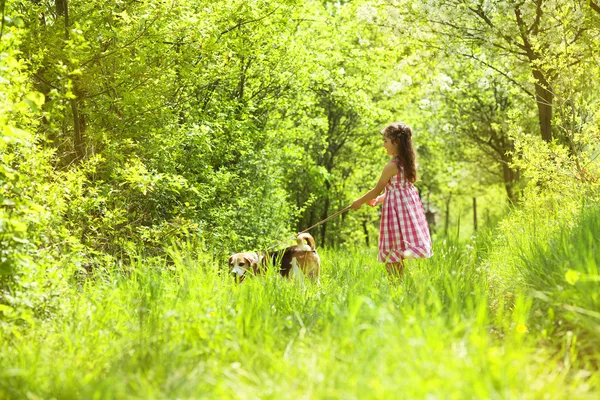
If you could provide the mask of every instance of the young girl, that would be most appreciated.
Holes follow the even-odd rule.
[[[416,159],[412,141],[412,133],[410,127],[402,123],[392,123],[383,129],[383,146],[393,158],[384,168],[377,185],[363,196],[353,202],[352,208],[357,210],[365,203],[373,206],[383,202],[380,230],[378,261],[386,263],[386,269],[390,277],[402,277],[404,269],[404,259],[411,258],[428,258],[432,256],[431,239],[425,215],[417,190],[413,184],[416,180]],[[386,192],[379,196],[384,188]]]

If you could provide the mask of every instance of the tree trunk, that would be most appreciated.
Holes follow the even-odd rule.
[[[538,109],[538,115],[540,126],[542,139],[547,142],[552,142],[552,123],[553,101],[553,94],[549,85],[542,71],[535,69],[532,70],[535,81],[536,101]]]
[[[517,194],[514,189],[515,185],[519,178],[518,172],[510,168],[509,164],[512,160],[509,155],[505,154],[501,156],[502,161],[503,175],[503,181],[506,192],[510,203],[514,204],[517,202],[518,198]]]
[[[528,57],[535,82],[536,101],[538,108],[538,115],[540,126],[542,139],[548,142],[552,141],[552,116],[553,98],[552,89],[548,81],[548,76],[538,67],[540,58],[530,39],[530,34],[534,36],[537,34],[537,26],[529,28],[523,20],[520,5],[514,8],[517,23],[523,42],[523,47]],[[542,15],[542,9],[540,5],[537,9],[536,18],[540,19]]]
[[[82,160],[85,155],[85,146],[83,136],[83,130],[85,125],[83,120],[80,116],[79,109],[79,95],[81,92],[78,88],[77,82],[73,81],[73,92],[76,98],[70,100],[70,102],[73,120],[74,134],[74,148],[76,156],[76,160]],[[55,0],[55,8],[57,16],[64,16],[65,40],[69,40],[69,17],[68,0]]]
[[[2,38],[4,30],[5,18],[5,0],[0,0],[1,15],[0,16],[2,18],[0,24],[1,24],[0,29],[0,41]]]
[[[82,160],[85,155],[85,146],[83,138],[83,131],[85,128],[84,119],[79,115],[78,99],[76,98],[70,100],[73,117],[74,133],[74,146],[77,160]],[[74,82],[74,88],[77,86]],[[74,92],[77,93],[77,91]]]
[[[68,25],[68,0],[56,0],[55,3],[55,7],[57,16],[64,16],[66,21],[65,23],[65,27],[69,26]]]

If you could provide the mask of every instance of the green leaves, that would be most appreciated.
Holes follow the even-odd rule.
[[[378,131],[389,121],[402,120],[413,126],[420,160],[418,184],[428,209],[449,208],[454,196],[496,195],[496,184],[503,183],[509,199],[521,192],[514,166],[528,172],[533,183],[542,169],[522,146],[514,154],[521,158],[513,163],[513,138],[507,134],[517,125],[526,136],[537,130],[533,68],[553,77],[552,86],[569,95],[560,99],[554,121],[566,149],[537,158],[580,166],[568,171],[591,180],[597,168],[569,155],[594,147],[597,94],[583,86],[586,71],[598,72],[597,66],[586,58],[598,40],[583,29],[592,22],[577,4],[561,8],[562,1],[545,1],[538,27],[534,27],[537,10],[534,3],[521,6],[521,18],[531,29],[527,37],[538,59],[527,59],[512,3],[467,1],[387,2],[365,0],[337,3],[293,0],[286,1],[170,2],[156,1],[108,4],[96,1],[69,3],[69,22],[56,17],[56,4],[39,2],[24,8],[9,7],[7,15],[27,22],[1,43],[8,49],[6,81],[14,84],[6,103],[12,119],[2,130],[1,149],[8,150],[0,171],[8,178],[24,182],[13,189],[26,193],[25,184],[56,194],[57,210],[49,211],[92,251],[125,254],[135,240],[156,247],[162,234],[203,234],[218,253],[232,247],[257,247],[289,231],[307,227],[346,205],[374,183],[386,158],[381,150]],[[378,215],[365,209],[355,216],[333,220],[316,233],[319,243],[350,244],[376,234]],[[24,146],[37,155],[22,171],[14,166],[25,158]],[[562,37],[548,28],[553,21],[560,25]],[[550,44],[553,61],[542,52]],[[33,144],[44,145],[44,155]]]
[[[31,92],[26,95],[25,96],[23,101],[25,102],[32,112],[36,113],[40,111],[41,111],[42,106],[45,102],[45,97],[42,93],[38,92]]]

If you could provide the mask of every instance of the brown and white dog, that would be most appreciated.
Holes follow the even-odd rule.
[[[314,281],[319,282],[320,268],[320,258],[316,251],[314,238],[309,233],[302,233],[297,236],[297,245],[288,247],[279,251],[264,253],[249,252],[233,254],[228,261],[229,267],[229,271],[239,282],[243,281],[248,274],[253,275],[257,275],[263,273],[269,264],[278,265],[280,274],[284,277],[297,278],[301,278],[307,276]]]

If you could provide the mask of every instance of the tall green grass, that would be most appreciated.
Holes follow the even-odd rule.
[[[519,283],[520,290],[532,296],[534,313],[533,323],[546,341],[564,349],[568,347],[570,354],[565,363],[571,364],[574,358],[579,357],[584,365],[590,369],[597,369],[600,365],[598,350],[600,346],[600,277],[598,271],[600,263],[600,206],[580,206],[580,213],[569,219],[555,221],[556,226],[549,235],[540,235],[525,242],[517,237],[514,243],[513,250],[517,258],[512,266],[513,274]]]
[[[598,211],[592,212],[539,251],[524,236],[523,241],[532,245],[509,261],[513,279],[521,279],[510,296],[494,287],[494,278],[502,274],[511,279],[508,271],[498,271],[497,259],[504,245],[479,239],[467,244],[449,239],[437,242],[433,259],[409,262],[404,282],[390,284],[374,250],[356,249],[349,251],[320,249],[322,261],[321,285],[284,280],[272,273],[236,284],[222,271],[224,265],[184,246],[173,246],[170,262],[138,258],[124,274],[119,268],[73,285],[65,299],[62,313],[16,325],[0,339],[0,398],[60,399],[103,398],[241,398],[245,399],[318,398],[416,398],[485,399],[594,398],[598,395],[598,377],[592,361],[598,354],[597,341],[597,252],[588,251],[589,245],[597,246]],[[579,272],[573,285],[564,279],[570,269]],[[559,341],[551,338],[568,323],[570,327]],[[562,290],[552,285],[560,281]]]

